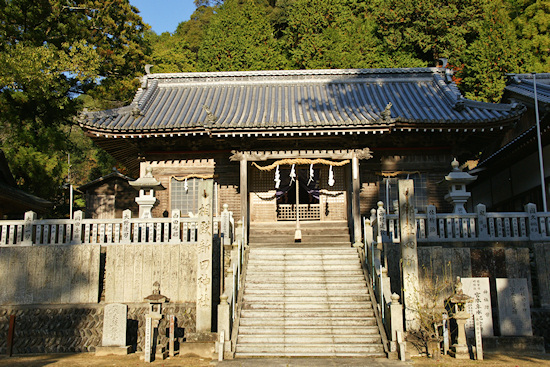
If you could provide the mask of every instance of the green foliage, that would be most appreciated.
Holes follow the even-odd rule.
[[[459,61],[457,77],[461,79],[461,86],[467,98],[491,102],[499,102],[505,86],[507,73],[522,72],[524,60],[519,43],[516,37],[515,29],[508,15],[509,11],[505,4],[498,0],[486,1],[483,7],[484,17],[476,26],[477,37],[461,56],[455,59]]]
[[[153,66],[152,72],[157,73],[186,72],[190,72],[195,71],[196,56],[190,49],[189,45],[182,36],[176,34],[172,35],[166,32],[158,36],[152,32],[148,35],[150,42],[153,46],[150,60]]]
[[[530,72],[550,72],[550,0],[540,0],[528,5],[522,13],[515,19],[522,45],[527,55],[531,56],[527,67]]]
[[[74,122],[85,101],[97,108],[103,108],[127,103],[134,95],[137,81],[134,77],[139,74],[145,61],[147,49],[143,35],[146,28],[138,14],[136,9],[130,6],[128,0],[0,0],[0,75],[0,142],[16,180],[22,188],[31,193],[56,202],[62,199],[62,185],[67,175],[67,154],[82,156],[82,179],[90,179],[89,173],[105,172],[104,162],[112,163],[80,133],[82,137],[74,141]],[[88,98],[76,98],[86,93]]]
[[[354,15],[349,0],[297,0],[288,9],[288,24],[284,31],[285,37],[285,48],[293,67],[303,69],[371,67],[378,54],[376,40],[373,36],[374,25],[370,22],[362,20]]]
[[[281,47],[273,35],[273,29],[266,16],[266,12],[254,0],[227,0],[218,10],[216,15],[210,22],[198,53],[198,70],[212,71],[279,69],[287,67],[287,63],[281,52]]]
[[[396,0],[370,0],[368,10],[378,25],[377,34],[389,51],[404,51],[430,63],[442,57],[448,58],[462,52],[472,38],[472,34],[475,23],[481,18],[482,14],[477,0],[445,0],[441,1],[427,0],[413,0],[404,2]]]

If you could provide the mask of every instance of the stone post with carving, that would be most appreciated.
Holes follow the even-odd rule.
[[[213,221],[212,210],[213,180],[209,179],[204,179],[199,185],[199,203],[198,218],[197,259],[197,273],[196,332],[211,332],[212,289],[212,251]]]
[[[418,328],[418,319],[416,309],[418,305],[418,297],[417,293],[419,289],[418,270],[418,255],[417,250],[416,227],[414,191],[414,185],[413,180],[398,180],[399,202],[399,216],[401,239],[402,276],[403,294],[403,302],[405,309],[405,324],[406,330],[413,330]]]

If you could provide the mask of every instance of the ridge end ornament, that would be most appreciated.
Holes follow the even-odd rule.
[[[372,158],[373,157],[372,150],[371,152],[370,148],[362,148],[364,149],[359,149],[355,150],[356,157],[361,160],[367,160]]]

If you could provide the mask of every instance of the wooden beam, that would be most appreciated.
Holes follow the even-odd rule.
[[[314,159],[317,158],[326,158],[336,160],[352,159],[354,156],[358,159],[368,159],[372,158],[372,154],[370,148],[365,148],[363,149],[326,150],[295,150],[273,151],[232,151],[231,161],[240,161],[244,160],[249,161],[263,161],[275,159],[300,158]]]

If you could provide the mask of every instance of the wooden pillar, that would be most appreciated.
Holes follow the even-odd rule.
[[[359,160],[356,153],[354,151],[352,158],[352,214],[353,218],[354,236],[353,240],[355,245],[360,245],[362,242],[361,218],[360,211],[360,185],[359,164]]]
[[[240,161],[240,184],[241,206],[241,216],[243,228],[243,243],[247,243],[248,217],[248,187],[247,183],[248,177],[247,178],[248,164],[247,157],[243,154]]]

